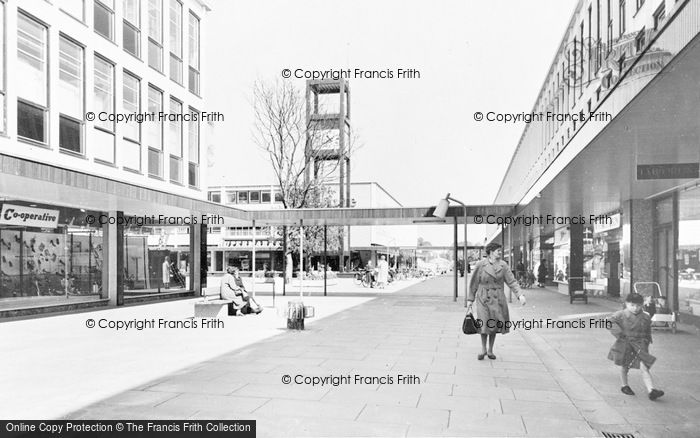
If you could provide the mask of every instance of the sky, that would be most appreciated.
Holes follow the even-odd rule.
[[[573,11],[577,0],[447,0],[429,1],[357,0],[340,2],[333,0],[207,0],[212,8],[201,38],[204,53],[202,85],[208,111],[220,111],[225,121],[213,123],[210,136],[212,165],[207,176],[209,185],[271,184],[275,181],[269,161],[253,141],[253,85],[256,80],[271,83],[281,78],[283,69],[325,70],[332,69],[392,70],[394,79],[351,79],[351,124],[362,145],[352,156],[352,180],[378,182],[405,206],[431,206],[447,193],[468,204],[492,204],[525,124],[475,121],[474,112],[530,113]],[[419,70],[420,78],[396,78],[398,68]],[[305,88],[305,79],[292,79],[301,91]]]

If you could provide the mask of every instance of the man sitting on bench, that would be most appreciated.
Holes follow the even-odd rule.
[[[259,314],[264,309],[246,292],[242,279],[240,278],[238,268],[231,266],[227,266],[227,272],[222,278],[220,288],[221,299],[230,300],[234,301],[229,305],[229,309],[235,311],[229,313],[240,316],[252,313]],[[254,307],[251,306],[251,302]]]

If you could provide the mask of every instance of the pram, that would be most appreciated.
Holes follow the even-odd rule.
[[[660,286],[658,282],[635,282],[633,287],[635,292],[643,296],[644,300],[643,310],[651,316],[652,328],[669,328],[674,335],[677,331],[676,312],[672,311],[668,306],[666,297],[662,296]]]

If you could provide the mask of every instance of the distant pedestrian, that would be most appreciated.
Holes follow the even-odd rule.
[[[663,391],[654,388],[652,377],[650,373],[650,368],[657,359],[649,353],[648,346],[652,342],[651,331],[651,317],[642,310],[644,298],[636,293],[630,293],[626,298],[624,309],[614,313],[608,320],[612,323],[611,332],[616,339],[608,354],[608,359],[612,360],[616,365],[621,366],[621,392],[628,395],[635,394],[628,384],[628,373],[630,368],[641,369],[642,377],[648,392],[649,400],[655,400],[664,395]]]
[[[526,302],[525,297],[522,292],[508,265],[501,258],[501,244],[491,243],[486,248],[487,258],[478,262],[475,266],[465,303],[465,307],[471,309],[474,302],[476,302],[476,316],[480,324],[479,331],[481,335],[482,353],[478,355],[478,360],[483,360],[485,355],[492,359],[496,359],[493,349],[496,333],[509,333],[509,312],[507,300],[504,293],[504,283],[508,285],[518,297],[523,306]]]
[[[537,278],[538,282],[538,286],[542,288],[543,287],[545,286],[546,278],[548,273],[547,268],[547,263],[546,259],[542,259],[540,262],[538,269],[538,276]]]
[[[171,269],[170,260],[169,256],[166,256],[162,265],[162,280],[164,289],[169,289],[170,280],[171,274]]]
[[[388,281],[388,273],[389,269],[387,259],[386,261],[386,256],[382,255],[377,265],[377,282],[379,288],[385,288]]]

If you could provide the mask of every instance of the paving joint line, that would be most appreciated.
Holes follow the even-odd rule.
[[[584,402],[591,401],[598,401],[605,406],[606,412],[610,412],[624,419],[624,425],[632,427],[636,429],[637,427],[633,425],[614,407],[609,404],[605,399],[568,361],[541,336],[535,333],[518,331],[523,340],[538,354],[542,363],[547,369],[558,385],[577,410],[582,419],[593,431],[598,432],[597,426],[606,426],[603,424],[589,421],[584,414],[585,410],[579,405],[578,401],[571,396],[567,390],[566,376],[561,376],[562,372],[568,372],[575,373],[586,386],[598,396],[600,400],[579,400]],[[552,363],[554,361],[561,362],[565,365],[561,368]]]

